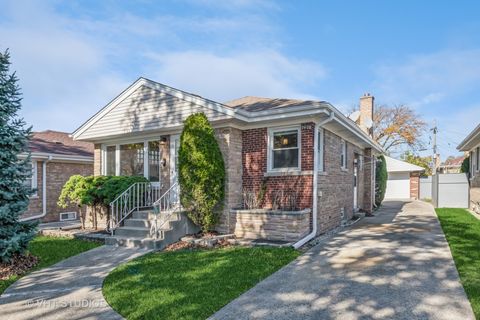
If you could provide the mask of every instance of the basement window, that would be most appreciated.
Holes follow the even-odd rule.
[[[286,128],[270,129],[269,132],[269,170],[274,171],[280,171],[290,169],[300,170],[300,127],[295,127],[293,128]]]

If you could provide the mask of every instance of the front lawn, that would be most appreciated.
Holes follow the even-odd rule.
[[[477,219],[464,209],[446,209],[442,208],[436,210],[438,216],[447,239],[463,286],[472,306],[474,312],[477,319],[480,319],[480,220]]]
[[[103,293],[107,301],[115,310],[128,319],[205,319],[212,314],[266,277],[279,269],[297,257],[300,253],[291,248],[251,247],[229,247],[209,250],[187,250],[152,253],[134,260],[115,269],[104,281]]]
[[[88,250],[92,249],[101,245],[100,243],[96,242],[82,240],[63,237],[36,236],[30,243],[28,249],[31,254],[39,258],[39,263],[29,271],[34,271],[42,268],[47,267],[67,258]],[[10,285],[22,276],[11,276],[5,280],[0,280],[0,294]]]

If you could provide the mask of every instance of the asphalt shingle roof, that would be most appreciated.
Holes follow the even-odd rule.
[[[50,130],[45,130],[47,131],[34,132],[31,140],[29,146],[31,152],[47,153],[54,154],[82,156],[93,157],[94,145],[91,143],[74,140],[69,136],[69,133]]]

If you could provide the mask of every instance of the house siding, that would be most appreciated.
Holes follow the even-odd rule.
[[[235,128],[227,127],[229,128],[223,128],[215,129],[215,135],[224,159],[226,177],[225,184],[225,196],[223,208],[216,230],[222,233],[230,233],[234,232],[235,224],[235,216],[230,213],[231,209],[240,207],[242,200],[242,131]]]
[[[249,192],[258,193],[264,183],[266,187],[266,191],[263,206],[265,208],[272,208],[273,200],[275,191],[282,190],[298,194],[296,206],[300,210],[312,207],[313,199],[312,189],[313,181],[313,139],[314,127],[313,123],[306,123],[301,125],[301,163],[302,175],[295,175],[289,174],[274,176],[267,175],[267,148],[268,132],[267,128],[250,129],[243,131],[243,151],[242,155],[243,175],[243,189]]]
[[[470,179],[470,208],[473,209],[473,206],[478,206],[480,203],[480,168],[477,168],[475,159],[476,157],[476,147],[471,150],[470,151],[470,167],[472,172],[470,174],[471,178]]]
[[[341,145],[341,137],[325,129],[324,134],[324,172],[320,172],[318,178],[317,229],[317,233],[320,234],[337,227],[341,225],[342,221],[346,221],[352,218],[354,213],[354,164],[355,154],[364,157],[363,166],[358,161],[357,186],[357,204],[359,208],[365,210],[365,200],[366,182],[365,175],[369,173],[365,169],[365,165],[367,161],[364,150],[352,144],[347,141],[347,164],[346,168],[342,168],[340,163]]]
[[[41,219],[42,222],[46,222],[59,221],[59,213],[76,211],[79,218],[79,209],[75,206],[70,206],[66,208],[60,208],[57,204],[59,196],[64,185],[72,175],[91,175],[93,172],[93,166],[91,163],[87,164],[75,163],[53,162],[48,162],[46,166],[46,216]],[[30,199],[28,208],[21,217],[28,217],[41,214],[43,210],[43,162],[38,160],[37,165],[37,196]]]
[[[132,133],[149,131],[161,129],[166,127],[181,126],[186,118],[193,113],[202,112],[207,116],[210,121],[222,119],[230,117],[219,111],[192,103],[173,96],[145,86],[142,86],[134,92],[106,114],[81,135],[81,139],[95,138]]]

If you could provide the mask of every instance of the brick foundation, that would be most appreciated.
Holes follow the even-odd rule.
[[[233,210],[232,215],[235,219],[236,223],[234,231],[235,235],[240,238],[251,239],[264,239],[278,241],[285,241],[290,242],[299,240],[308,234],[309,230],[310,218],[311,210],[307,210],[292,212],[273,211],[259,209],[261,210]]]

